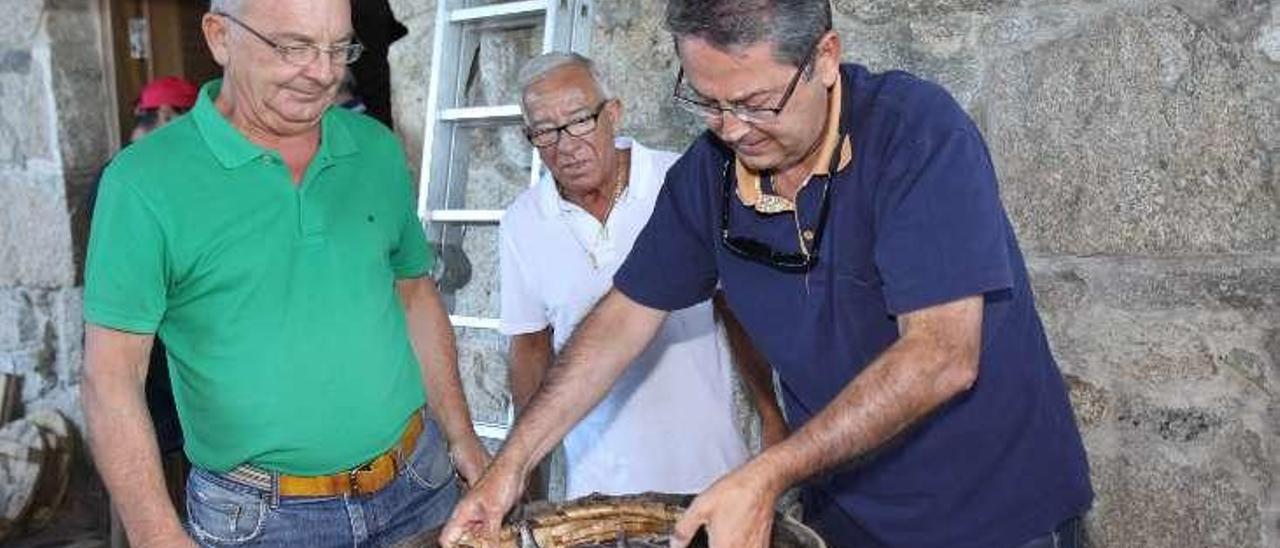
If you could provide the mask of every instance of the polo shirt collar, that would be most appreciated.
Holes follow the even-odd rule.
[[[648,155],[650,150],[628,137],[616,137],[614,143],[615,150],[631,150],[630,166],[628,172],[628,183],[619,199],[619,205],[632,199],[645,197],[650,190],[645,182],[646,174],[641,171],[649,165]],[[577,205],[563,198],[549,170],[544,170],[537,185],[539,208],[545,217],[554,218],[564,212],[580,209]]]
[[[357,142],[351,133],[346,122],[340,116],[335,113],[335,109],[342,107],[330,106],[321,118],[321,139],[319,151],[319,157],[338,158],[353,155],[359,151]]]
[[[827,176],[833,153],[840,153],[837,171],[844,170],[853,160],[853,151],[851,141],[848,135],[841,132],[842,99],[843,78],[834,85],[828,97],[828,108],[827,123],[815,164],[810,176]],[[735,157],[735,172],[737,183],[737,195],[742,203],[763,213],[777,213],[795,210],[795,205],[791,200],[766,192],[762,184],[762,174],[747,167]]]
[[[196,103],[192,110],[192,116],[200,134],[210,150],[223,167],[230,169],[242,166],[268,153],[267,149],[252,142],[226,119],[216,107],[215,100],[222,88],[222,79],[215,79],[205,84],[201,89]],[[358,152],[358,145],[343,121],[333,113],[331,106],[323,115],[321,121],[321,140],[316,158],[326,159],[347,156]]]

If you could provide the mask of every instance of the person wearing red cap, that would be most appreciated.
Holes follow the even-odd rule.
[[[135,126],[130,137],[130,142],[135,142],[152,131],[191,109],[195,103],[198,93],[197,86],[185,79],[177,76],[167,76],[150,81],[142,88],[135,110]]]

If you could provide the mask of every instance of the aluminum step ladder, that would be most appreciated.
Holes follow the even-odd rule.
[[[465,262],[459,247],[450,247],[449,241],[461,241],[468,227],[496,227],[507,204],[486,204],[481,207],[469,207],[466,200],[472,148],[483,143],[474,142],[472,133],[478,128],[517,128],[523,125],[514,75],[501,82],[506,103],[469,106],[469,93],[475,91],[485,43],[485,37],[503,33],[535,33],[541,28],[540,49],[530,46],[530,55],[550,51],[574,51],[585,54],[589,46],[593,5],[591,0],[535,0],[513,1],[473,0],[438,0],[424,131],[417,211],[431,241],[444,246],[443,259],[447,264],[451,259]],[[482,315],[455,314],[456,304],[452,291],[445,290],[443,295],[454,327],[497,330],[499,319]],[[536,184],[543,168],[531,146],[522,139],[507,139],[502,145],[523,147],[529,156],[528,185]],[[504,440],[512,418],[510,405],[506,425],[476,421],[477,433],[486,438]],[[517,69],[526,59],[514,59],[510,67]]]

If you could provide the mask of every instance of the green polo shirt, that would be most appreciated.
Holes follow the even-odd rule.
[[[221,82],[206,83],[193,110],[119,153],[104,174],[93,221],[85,277],[85,317],[88,322],[120,331],[157,334],[166,342],[176,404],[184,430],[186,451],[193,464],[223,472],[245,462],[294,475],[324,475],[359,465],[394,444],[411,413],[425,402],[423,386],[394,281],[426,275],[435,262],[413,208],[413,191],[405,158],[396,137],[373,119],[333,107],[321,119],[321,144],[300,185],[295,186],[279,153],[251,143],[220,114],[214,104]]]

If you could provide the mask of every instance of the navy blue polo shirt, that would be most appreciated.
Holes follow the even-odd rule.
[[[815,229],[824,185],[829,184],[830,209],[815,267],[807,273],[788,273],[737,257],[721,244],[720,225],[725,177],[734,177],[732,152],[708,132],[700,137],[671,170],[650,220],[615,279],[615,286],[634,301],[657,309],[677,310],[709,298],[719,282],[735,314],[779,373],[788,419],[795,429],[817,414],[898,336],[897,315],[979,294],[985,299],[979,376],[975,385],[886,446],[853,464],[807,482],[802,492],[806,517],[834,546],[1011,547],[1052,531],[1060,522],[1086,511],[1092,498],[1087,461],[1062,378],[1050,352],[1028,282],[1024,261],[999,196],[994,169],[977,127],[943,88],[901,72],[874,74],[857,65],[843,65],[840,128],[853,141],[853,162],[830,177],[816,177],[796,196],[800,229]],[[797,222],[790,213],[765,215],[743,205],[734,194],[729,201],[729,233],[760,240],[785,253],[799,250]]]

